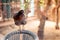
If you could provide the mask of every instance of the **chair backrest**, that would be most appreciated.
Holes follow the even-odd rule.
[[[4,40],[21,40],[20,38],[20,34],[22,34],[21,39],[22,37],[22,40],[39,40],[37,35],[30,31],[24,30],[20,31],[15,31],[10,33],[5,36]]]

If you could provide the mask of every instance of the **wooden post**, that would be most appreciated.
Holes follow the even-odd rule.
[[[58,0],[56,0],[56,6],[57,4],[56,11],[56,15],[57,13],[56,18],[56,29],[59,29],[58,20],[59,20],[58,11],[59,7]]]

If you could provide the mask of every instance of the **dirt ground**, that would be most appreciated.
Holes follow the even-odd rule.
[[[43,39],[38,38],[41,40],[60,40],[60,29],[58,30],[55,29],[55,27],[56,23],[51,21],[46,20],[44,29],[43,30]],[[38,27],[40,23],[41,22],[37,19],[35,19],[27,21],[27,24],[24,26],[24,30],[28,30],[33,32],[34,33],[38,35]],[[19,27],[13,24],[12,26],[10,25],[11,26],[7,26],[3,28],[0,27],[0,40],[3,40],[4,36],[8,33],[12,31],[18,30],[19,28]],[[59,26],[60,28],[60,24],[59,22]],[[7,22],[7,24],[8,24],[8,23]],[[42,30],[41,29],[41,31],[42,31]],[[41,36],[40,35],[40,37],[41,37]]]

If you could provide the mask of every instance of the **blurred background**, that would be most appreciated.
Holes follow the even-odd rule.
[[[44,39],[45,40],[60,40],[60,15],[59,17],[60,13],[60,0],[0,0],[0,40],[2,40],[4,36],[8,33],[12,31],[20,29],[18,28],[19,27],[14,24],[14,22],[13,18],[14,14],[15,14],[20,10],[24,10],[24,15],[25,13],[27,23],[24,27],[25,30],[29,30],[37,34],[40,40]],[[40,34],[43,36],[38,35]],[[41,33],[41,31],[42,31],[42,32]],[[50,34],[50,35],[49,36],[49,34]]]

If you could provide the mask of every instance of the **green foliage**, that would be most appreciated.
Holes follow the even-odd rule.
[[[27,9],[29,5],[31,0],[24,0],[25,3],[24,4],[25,11]]]
[[[39,0],[39,4],[40,6],[44,6],[44,0]]]
[[[29,3],[31,0],[24,0],[25,3]]]

